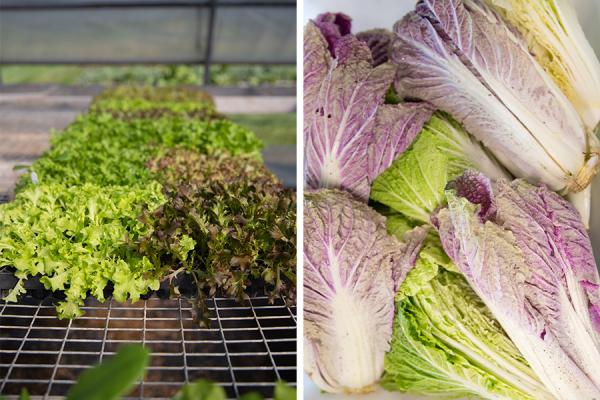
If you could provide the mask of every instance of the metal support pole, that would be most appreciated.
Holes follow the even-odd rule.
[[[216,10],[217,0],[210,0],[209,17],[209,22],[207,44],[205,56],[204,73],[204,86],[208,86],[210,83],[210,78],[212,58],[212,52],[214,37]]]

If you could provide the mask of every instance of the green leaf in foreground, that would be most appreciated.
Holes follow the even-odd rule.
[[[246,393],[240,396],[240,400],[263,400],[263,396],[256,392],[248,392],[250,393]]]
[[[80,376],[77,382],[69,391],[67,396],[67,400],[116,400],[127,394],[131,390],[138,380],[144,376],[144,372],[149,360],[149,351],[141,345],[136,344],[121,347],[115,355],[110,359],[94,367],[83,372]]]
[[[223,388],[207,380],[202,379],[195,382],[185,385],[171,400],[226,400],[226,394]]]
[[[428,223],[431,215],[444,201],[444,190],[447,183],[467,169],[474,168],[493,178],[506,176],[505,172],[485,151],[482,146],[468,135],[460,125],[444,114],[436,113],[424,127],[409,149],[405,152],[386,170],[376,178],[372,185],[370,198],[381,203],[406,216],[417,221]]]
[[[274,394],[274,400],[296,400],[297,396],[297,390],[293,387],[282,381],[278,381],[276,384]]]
[[[427,239],[414,267],[409,273],[399,289],[396,299],[396,315],[390,352],[385,357],[385,372],[380,384],[386,389],[419,394],[446,396],[454,398],[475,396],[483,398],[508,399],[521,399],[546,398],[547,392],[516,348],[487,308],[470,287],[462,275],[444,268],[444,264],[454,268],[439,246],[439,239],[433,236]]]
[[[171,400],[226,400],[226,394],[223,388],[213,382],[203,379],[197,381],[186,385],[181,388],[181,389]],[[290,386],[286,383],[282,381],[278,381],[275,386],[273,397],[274,400],[296,400],[297,396],[296,388]],[[263,396],[255,392],[249,392],[240,396],[240,400],[263,400]]]

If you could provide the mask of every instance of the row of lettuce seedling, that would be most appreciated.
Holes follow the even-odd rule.
[[[62,299],[56,306],[58,318],[73,318],[83,314],[81,307],[89,294],[102,302],[109,293],[117,301],[135,301],[164,282],[171,282],[171,293],[178,294],[176,275],[187,274],[196,287],[195,305],[200,323],[209,321],[205,298],[219,294],[243,300],[250,293],[265,293],[272,299],[282,296],[291,304],[295,298],[295,193],[284,187],[264,166],[260,155],[261,143],[253,133],[219,115],[210,96],[197,90],[157,88],[118,87],[106,91],[94,99],[89,110],[61,132],[52,134],[50,149],[32,164],[18,182],[14,201],[0,206],[0,267],[11,268],[18,281],[5,300],[16,301],[25,291],[25,281],[35,275],[48,291],[61,293]]]

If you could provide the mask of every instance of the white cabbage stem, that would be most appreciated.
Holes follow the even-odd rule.
[[[572,0],[486,0],[510,22],[518,28],[526,39],[529,48],[538,61],[572,102],[580,115],[588,130],[593,130],[600,120],[600,64],[582,29],[577,17]]]
[[[568,200],[572,203],[575,208],[579,213],[586,229],[589,229],[589,224],[591,212],[591,184],[582,191],[575,193],[570,193],[566,196]]]

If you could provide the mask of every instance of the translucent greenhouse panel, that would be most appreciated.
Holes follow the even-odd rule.
[[[171,7],[166,9],[154,8],[86,9],[19,11],[3,10],[0,14],[0,61],[16,63],[40,62],[47,63],[90,62],[96,63],[111,62],[190,62],[202,60],[206,51],[206,42],[208,35],[208,9]]]
[[[105,6],[124,5],[128,6],[134,3],[143,6],[169,3],[170,2],[175,2],[179,5],[196,5],[209,4],[212,0],[2,0],[0,4],[13,6],[17,5],[27,7],[42,7],[61,8],[65,6],[89,6],[94,8],[100,6]],[[282,0],[270,0],[268,1],[278,2]],[[234,2],[241,1],[239,0],[234,0]],[[244,2],[247,0],[240,0]]]
[[[0,0],[0,63],[203,63],[207,61],[213,63],[295,63],[295,0],[179,0],[172,2],[164,0]],[[207,43],[210,37],[214,38],[212,46]],[[214,34],[208,33],[212,25]]]
[[[296,17],[294,8],[280,7],[219,7],[216,11],[212,57],[214,63],[243,62],[247,63],[258,62],[285,63],[295,63],[296,53]],[[219,0],[225,2],[228,0]]]
[[[215,0],[220,4],[254,4],[258,2],[265,4],[293,4],[297,3],[293,0]]]

